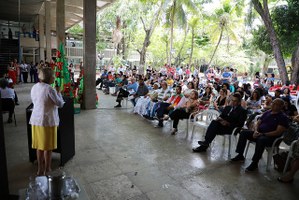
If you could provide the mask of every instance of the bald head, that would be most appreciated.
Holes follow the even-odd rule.
[[[284,106],[284,101],[280,98],[276,98],[272,103],[272,108],[271,106],[272,112],[278,112],[282,111],[282,110]]]

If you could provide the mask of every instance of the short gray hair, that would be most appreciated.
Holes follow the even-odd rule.
[[[45,83],[50,83],[50,81],[54,74],[54,70],[53,72],[52,68],[48,67],[44,67],[46,68],[41,68],[38,75],[39,80]]]

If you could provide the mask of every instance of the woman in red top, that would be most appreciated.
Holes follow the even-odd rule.
[[[17,74],[15,66],[14,68],[14,64],[12,61],[8,67],[8,77],[12,79],[13,83],[14,86],[17,82]]]

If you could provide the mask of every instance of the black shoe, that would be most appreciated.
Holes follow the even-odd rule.
[[[179,129],[175,128],[171,131],[171,135],[175,135],[178,131],[178,130]]]
[[[16,101],[15,105],[19,105],[18,101],[17,103]]]
[[[150,117],[147,115],[141,115],[146,119],[148,119]]]
[[[206,152],[206,151],[208,147],[206,146],[200,146],[196,148],[191,149],[194,151],[192,152],[198,152],[198,153],[202,152]]]
[[[258,163],[254,162],[252,162],[245,170],[245,171],[250,172],[251,172],[255,171],[258,167]]]
[[[148,120],[154,120],[154,118],[152,117],[148,117]]]
[[[114,108],[118,108],[122,106],[119,104],[115,106],[114,107]]]
[[[12,119],[10,117],[7,122],[8,123],[12,123]]]
[[[231,159],[232,162],[236,162],[239,161],[244,162],[245,161],[245,157],[242,155],[238,154],[237,156]]]
[[[163,121],[161,124],[160,122],[154,127],[159,128],[163,127]]]
[[[198,141],[198,144],[202,146],[209,146],[209,144],[205,141]]]

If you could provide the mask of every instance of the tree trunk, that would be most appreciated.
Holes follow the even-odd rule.
[[[287,72],[284,59],[281,50],[280,44],[275,31],[269,11],[268,6],[267,0],[263,0],[263,7],[259,0],[252,0],[255,9],[260,15],[262,19],[269,34],[270,40],[276,62],[278,67],[281,80],[284,85],[288,80]]]
[[[147,29],[142,17],[141,18],[142,24],[143,22],[143,26],[145,33],[145,37],[141,51],[137,51],[140,53],[140,61],[139,74],[144,74],[144,68],[146,61],[146,55],[147,49],[150,44],[150,39],[155,29],[157,20],[159,19],[160,14],[162,10],[162,4],[163,6],[162,2],[161,4],[155,15],[155,16],[152,20],[149,28]]]
[[[270,55],[265,54],[265,59],[263,64],[263,68],[262,71],[264,74],[267,73],[269,65],[271,61],[271,57],[268,56]]]
[[[142,50],[138,53],[140,53],[140,59],[139,74],[144,74],[144,70],[146,58],[147,47],[150,45],[150,30],[145,30],[146,34],[143,45]]]
[[[175,14],[176,4],[176,0],[174,0],[173,8],[171,18],[171,34],[170,43],[170,47],[169,56],[170,54],[169,59],[169,63],[167,64],[171,65],[173,49],[173,39],[174,23]]]
[[[224,29],[223,28],[222,26],[221,31],[218,42],[214,51],[211,58],[210,63],[209,61],[208,66],[210,66],[210,64],[211,64],[214,57],[218,48],[222,38]]]
[[[193,27],[192,29],[192,33],[191,44],[191,48],[189,62],[189,67],[191,67],[192,58],[193,54],[194,42],[194,36],[195,32],[194,34],[195,31]]]
[[[166,57],[168,62],[166,63],[171,63],[169,55],[171,53],[167,52],[169,51],[169,45],[168,47],[169,42],[167,41],[165,42],[166,52]]]
[[[122,54],[121,53],[120,49],[121,51],[121,44],[120,42],[117,46],[116,53],[118,55]]]
[[[126,42],[125,38],[125,34],[123,34],[122,43],[122,57],[125,61],[126,59],[126,46],[125,42]],[[127,26],[125,20],[123,23],[123,27],[125,30]]]
[[[297,85],[299,84],[299,38],[298,40],[297,47],[292,56],[292,67],[293,69],[291,78],[291,82]]]
[[[186,28],[184,39],[180,49],[177,55],[177,58],[175,60],[175,65],[180,65],[180,64],[183,60],[181,57],[182,51],[185,45],[188,31],[190,29]]]

